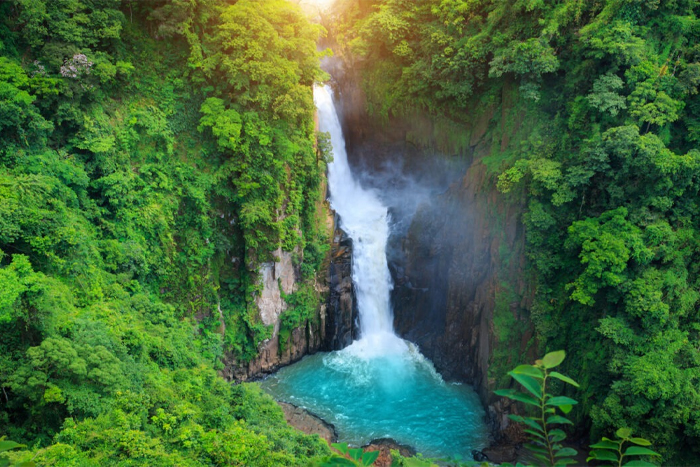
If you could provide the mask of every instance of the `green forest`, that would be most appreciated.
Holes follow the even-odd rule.
[[[330,451],[318,437],[305,436],[287,425],[278,406],[255,386],[229,384],[217,375],[225,352],[244,362],[256,355],[256,345],[270,332],[255,315],[256,267],[279,248],[295,253],[306,280],[312,282],[328,243],[318,220],[324,162],[316,150],[311,85],[322,78],[316,44],[323,30],[286,1],[239,1],[19,0],[0,3],[0,400],[0,435],[28,446],[14,461],[50,466],[252,466],[298,465],[300,460]]]
[[[581,402],[575,414],[578,429],[597,440],[624,426],[652,441],[670,465],[700,465],[700,96],[700,3],[693,0],[426,0],[344,1],[342,10],[329,20],[329,30],[344,53],[355,58],[371,113],[384,120],[421,111],[466,132],[488,107],[501,104],[509,118],[491,123],[493,145],[486,162],[503,196],[528,200],[525,216],[528,268],[535,296],[530,315],[541,348],[567,351],[566,371],[582,386],[572,393]],[[503,147],[500,136],[510,134],[512,143]]]
[[[286,333],[313,318],[323,297],[315,288],[331,245],[324,212],[327,142],[315,129],[312,86],[330,79],[319,64],[328,54],[316,45],[328,33],[339,56],[356,67],[372,118],[385,123],[420,112],[466,135],[453,151],[466,152],[470,133],[486,109],[498,108],[489,124],[491,151],[486,160],[491,182],[505,200],[525,200],[527,271],[534,299],[529,312],[538,354],[565,349],[563,371],[579,384],[555,389],[577,400],[568,437],[595,441],[622,428],[651,442],[665,465],[700,465],[700,13],[699,0],[339,0],[320,25],[289,0],[6,0],[0,6],[0,436],[24,445],[0,456],[0,466],[301,466],[328,458],[332,449],[316,435],[306,435],[288,425],[279,406],[254,383],[231,384],[220,375],[225,359],[246,363],[257,357],[258,345],[273,333],[257,316],[258,268],[281,251],[292,253],[301,284],[283,321]],[[496,362],[506,370],[528,361]]]

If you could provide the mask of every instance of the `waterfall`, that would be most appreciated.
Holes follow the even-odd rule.
[[[333,159],[328,168],[331,207],[339,214],[341,227],[353,239],[353,263],[352,276],[355,287],[360,323],[360,339],[340,351],[312,355],[293,365],[284,368],[264,381],[263,388],[277,398],[308,409],[335,425],[340,441],[360,446],[373,439],[389,437],[408,444],[427,455],[437,456],[466,455],[473,449],[481,449],[488,444],[488,431],[483,421],[484,413],[476,394],[469,386],[444,382],[430,361],[421,354],[416,346],[401,339],[394,333],[390,296],[392,285],[386,255],[389,226],[388,212],[375,191],[363,188],[354,178],[349,166],[341,127],[329,88],[317,87],[314,91],[320,130],[330,133],[333,150]]]
[[[328,167],[328,175],[331,207],[339,214],[341,227],[353,241],[353,257],[352,276],[355,287],[360,323],[360,342],[356,346],[361,353],[382,354],[392,351],[404,352],[408,346],[394,334],[393,319],[390,303],[390,293],[393,286],[386,258],[386,248],[389,235],[389,222],[387,209],[373,190],[363,188],[354,178],[348,163],[344,137],[329,87],[316,86],[314,90],[314,97],[318,112],[320,130],[329,133],[333,150],[333,160]]]

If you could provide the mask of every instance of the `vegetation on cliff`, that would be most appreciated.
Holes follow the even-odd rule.
[[[324,163],[315,150],[311,85],[322,76],[316,44],[322,28],[311,25],[295,6],[285,1],[155,0],[14,0],[0,3],[0,384],[0,436],[26,443],[30,450],[10,455],[42,465],[270,465],[297,465],[300,459],[330,452],[318,437],[308,437],[288,427],[278,406],[252,386],[231,386],[217,375],[224,352],[241,361],[254,357],[259,341],[271,332],[259,320],[254,304],[259,262],[271,260],[278,247],[293,253],[303,277],[312,284],[325,244],[317,217]],[[303,305],[318,299],[312,286],[304,286]],[[295,308],[294,325],[304,317]]]
[[[546,349],[564,348],[570,356],[565,370],[581,383],[579,408],[572,413],[581,427],[591,428],[594,439],[625,426],[652,442],[667,459],[683,465],[700,463],[700,316],[699,270],[700,102],[697,96],[700,83],[700,4],[692,0],[654,1],[626,0],[545,2],[534,0],[348,0],[329,22],[343,52],[361,69],[370,112],[382,119],[426,111],[439,120],[449,120],[468,131],[486,111],[492,115],[487,137],[492,138],[492,150],[485,163],[494,171],[501,192],[527,197],[526,225],[529,263],[537,286],[531,316],[540,342]]]

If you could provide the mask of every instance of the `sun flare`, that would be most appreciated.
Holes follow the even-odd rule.
[[[322,11],[327,9],[333,4],[335,0],[299,0],[299,5],[303,8],[307,10],[319,11],[320,10]]]

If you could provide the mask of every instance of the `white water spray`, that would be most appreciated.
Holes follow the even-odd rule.
[[[407,352],[408,345],[394,334],[393,319],[390,303],[390,292],[393,287],[386,256],[386,248],[389,235],[388,211],[374,191],[365,189],[354,179],[348,163],[344,137],[329,88],[316,86],[314,90],[314,98],[317,106],[320,130],[330,134],[333,151],[333,161],[329,164],[328,173],[331,206],[340,216],[341,227],[353,241],[353,281],[355,285],[360,321],[360,340],[355,342],[347,351],[366,357],[379,356]]]

